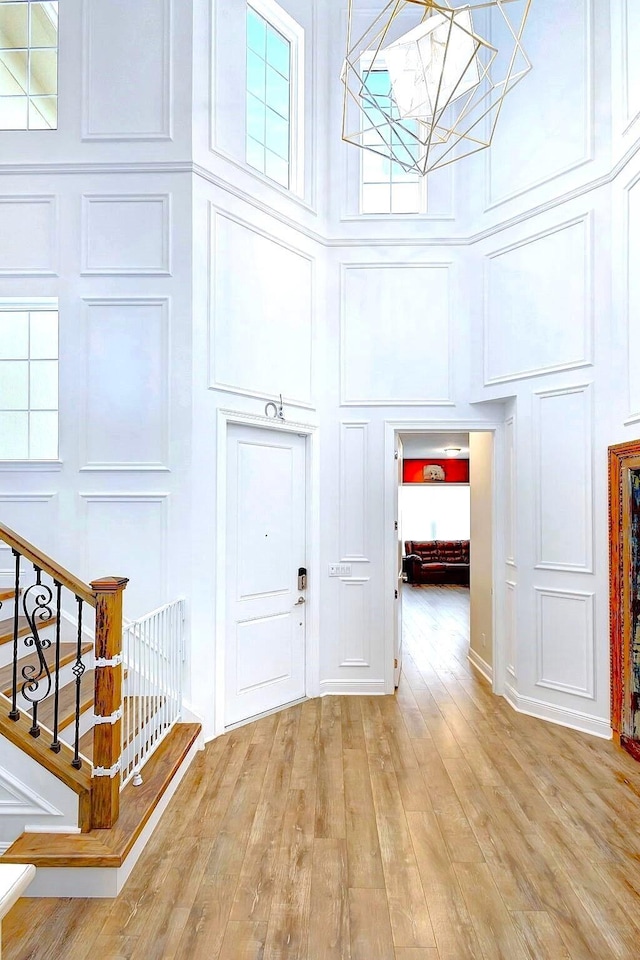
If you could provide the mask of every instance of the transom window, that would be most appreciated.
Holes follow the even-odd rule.
[[[302,126],[301,108],[303,103],[303,29],[273,0],[255,0],[247,7],[246,26],[246,163],[284,188],[301,194]]]
[[[56,300],[43,300],[36,302],[0,302],[0,460],[54,460],[58,458],[58,313]]]
[[[0,0],[0,129],[9,130],[57,129],[58,23],[58,2],[33,2],[29,0]]]
[[[363,101],[364,115],[363,144],[380,147],[381,152],[388,152],[388,144],[398,160],[393,160],[367,149],[361,150],[361,212],[367,214],[416,214],[422,212],[424,205],[424,180],[413,171],[405,172],[401,162],[413,163],[419,154],[420,146],[418,142],[385,120],[385,114],[394,118],[398,111],[391,94],[391,85],[388,71],[381,67],[364,71]],[[414,121],[416,134],[418,121]]]

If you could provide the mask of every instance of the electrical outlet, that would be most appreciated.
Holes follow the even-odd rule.
[[[338,563],[336,564],[329,564],[329,577],[351,577],[351,564],[343,563]]]
[[[486,648],[486,635],[483,631],[483,633],[481,633],[481,644],[483,648]]]

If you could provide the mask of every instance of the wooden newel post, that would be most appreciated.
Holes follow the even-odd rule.
[[[118,766],[121,756],[122,738],[122,628],[123,592],[128,582],[126,578],[108,577],[94,581],[90,585],[96,597],[95,620],[95,696],[94,711],[97,718],[110,718],[102,722],[96,721],[93,730],[93,760],[94,774],[91,793],[91,828],[110,829],[118,819],[121,776]]]

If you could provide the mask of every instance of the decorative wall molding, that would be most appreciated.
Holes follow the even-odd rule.
[[[398,261],[393,263],[366,262],[340,263],[340,405],[344,407],[443,407],[454,406],[452,381],[453,369],[451,325],[452,305],[452,263],[447,261]],[[358,351],[357,362],[353,346],[349,341],[349,323],[351,318],[356,318],[362,309],[361,297],[356,296],[356,304],[349,304],[349,278],[352,274],[366,272],[370,273],[373,281],[384,271],[406,271],[410,274],[416,271],[444,271],[447,279],[447,302],[445,310],[446,317],[437,318],[432,331],[433,336],[446,324],[446,343],[434,363],[434,353],[430,353],[432,375],[446,363],[446,373],[442,378],[444,388],[441,395],[431,397],[415,395],[395,400],[393,390],[388,391],[389,395],[384,397],[358,396],[349,382],[350,364],[360,372],[364,369],[362,350]],[[431,345],[425,342],[414,341],[414,354],[421,348],[426,351]],[[397,333],[400,321],[399,316],[388,327],[390,333]],[[369,373],[373,374],[373,366],[380,373],[379,369],[369,355]],[[415,379],[419,385],[429,380],[426,375]],[[419,319],[415,312],[411,319]],[[407,372],[407,378],[411,380],[411,373]],[[362,312],[361,320],[367,319]]]
[[[380,695],[385,695],[385,687],[384,680],[375,680],[345,679],[342,678],[338,679],[328,679],[320,681],[320,696],[335,695],[363,696]]]
[[[172,0],[159,0],[158,5],[162,12],[162,35],[161,39],[162,57],[161,69],[162,77],[158,92],[161,103],[161,124],[157,130],[136,130],[100,129],[99,120],[103,118],[103,111],[98,111],[99,116],[95,118],[91,96],[94,49],[94,39],[92,31],[95,4],[104,7],[104,0],[84,0],[82,26],[83,41],[81,106],[82,114],[82,127],[81,140],[86,141],[120,141],[124,142],[145,141],[160,141],[172,139],[172,66],[171,62],[172,38]],[[98,71],[99,80],[104,84],[109,84],[108,75]],[[137,38],[137,42],[148,41],[148,37],[144,35]],[[129,9],[129,5],[125,5],[125,9]]]
[[[519,694],[511,685],[505,685],[505,697],[509,703],[517,712],[599,737],[603,739],[612,739],[612,730],[609,720],[566,707],[553,704],[532,697]]]
[[[171,276],[171,195],[167,193],[157,194],[84,194],[82,198],[82,275],[111,276]],[[92,239],[92,212],[100,206],[108,206],[117,204],[130,204],[141,208],[143,204],[161,206],[161,219],[159,241],[160,255],[156,264],[100,263],[100,257],[93,252]]]
[[[594,621],[595,594],[589,592],[564,590],[550,588],[534,587],[536,602],[536,686],[595,701],[595,661],[596,655]],[[553,666],[548,662],[559,649],[558,638],[555,632],[553,636],[546,637],[544,626],[545,609],[558,601],[581,606],[582,628],[582,636],[578,636],[578,629],[576,625],[571,633],[562,630],[565,642],[570,638],[574,641],[570,650],[565,647],[565,652],[571,663],[564,663],[564,668],[584,672],[584,683],[572,683],[565,679],[552,676]]]
[[[550,373],[564,372],[593,365],[592,349],[594,320],[593,275],[593,212],[589,211],[582,215],[552,226],[487,254],[485,258],[485,286],[483,328],[483,355],[484,386],[492,386],[505,383],[509,383]],[[585,314],[585,320],[582,333],[581,356],[559,363],[532,367],[507,373],[491,373],[490,365],[491,349],[491,325],[492,307],[490,273],[491,263],[514,252],[579,226],[583,227],[584,276],[583,307]]]
[[[42,816],[59,817],[64,816],[63,812],[26,784],[17,779],[9,770],[0,767],[0,817],[9,816],[27,817],[32,816]]]
[[[506,614],[505,618],[506,636],[506,667],[507,673],[515,683],[517,677],[515,663],[515,652],[517,648],[517,582],[510,580],[505,580],[505,602]]]
[[[0,277],[58,277],[58,243],[59,225],[58,202],[56,195],[19,194],[0,196]]]
[[[369,562],[367,544],[369,492],[368,461],[368,433],[369,421],[343,421],[340,426],[340,472],[339,529],[340,543],[339,548],[340,562]]]
[[[349,578],[340,578],[340,590],[338,606],[341,659],[340,667],[348,667],[369,668],[371,659],[370,648],[371,636],[370,613],[371,599],[369,595],[370,577],[351,577]]]
[[[585,25],[584,66],[585,107],[583,128],[584,132],[583,150],[582,155],[549,175],[519,189],[498,198],[492,197],[492,168],[493,158],[491,148],[485,152],[485,212],[489,212],[559,179],[593,161],[595,153],[595,69],[593,48],[594,24],[594,0],[583,0],[584,19]],[[526,34],[523,42],[526,48]]]
[[[505,419],[505,471],[506,487],[505,548],[505,562],[510,566],[516,567],[516,557],[517,491],[516,423],[514,415]]]
[[[534,487],[535,543],[535,569],[587,573],[593,573],[595,510],[593,491],[593,405],[592,384],[589,383],[533,393],[533,443],[535,482]],[[544,517],[550,517],[547,525],[552,535],[561,530],[563,546],[569,551],[575,548],[577,538],[582,534],[584,549],[581,559],[552,559],[547,553]],[[577,422],[566,423],[561,408],[562,398],[581,397],[582,430],[579,434]],[[546,434],[543,427],[543,409],[545,404],[553,404],[555,408],[550,427]],[[568,525],[572,518],[577,525],[579,517],[571,515],[574,504],[581,503],[580,516],[581,530],[575,526],[570,530]],[[545,442],[550,442],[551,447],[545,451]],[[570,496],[566,486],[570,483],[572,490]],[[545,487],[549,496],[544,500]]]
[[[312,350],[315,333],[315,295],[316,257],[265,230],[210,203],[209,208],[209,304],[208,343],[209,363],[208,388],[243,396],[265,399],[279,399],[273,389],[281,385],[284,404],[309,409],[313,409],[313,363]],[[219,230],[222,223],[231,224],[244,230],[250,235],[272,244],[276,251],[283,251],[307,265],[308,277],[298,276],[299,292],[305,296],[307,302],[302,305],[307,312],[308,326],[306,332],[307,343],[299,343],[296,370],[304,369],[306,396],[287,390],[286,376],[290,377],[292,355],[289,353],[289,363],[278,373],[277,366],[282,356],[282,343],[265,330],[268,345],[273,351],[271,357],[263,355],[260,359],[261,367],[265,372],[264,389],[258,389],[233,382],[216,366],[225,360],[220,345],[220,338],[229,334],[228,313],[222,312],[219,298],[226,285],[217,282],[216,270],[221,263],[224,268],[221,250],[228,251],[230,243],[221,244]],[[281,312],[277,317],[267,315],[275,335],[277,322],[281,336],[284,317]],[[289,341],[294,330],[300,329],[300,308],[296,313],[295,323],[290,324]],[[261,302],[273,312],[273,302],[265,289]],[[233,357],[231,349],[226,361],[240,363],[241,356]],[[289,273],[293,281],[293,266],[297,261],[291,258]],[[281,291],[288,301],[292,291]],[[218,328],[218,313],[225,318]],[[229,304],[222,304],[222,308],[228,310]],[[301,356],[303,350],[307,355]]]
[[[627,426],[640,422],[640,388],[636,371],[640,353],[640,335],[637,330],[637,323],[631,323],[640,305],[640,283],[636,268],[637,258],[640,254],[640,173],[637,173],[624,187],[624,270],[625,281],[622,292],[622,309],[626,328],[627,348],[627,398],[629,413],[624,422]],[[638,194],[636,217],[632,216],[632,198],[636,190]]]
[[[20,503],[32,505],[37,503],[50,504],[57,503],[58,492],[0,492],[0,504],[7,503]],[[15,568],[12,561],[9,566],[0,566],[0,582],[7,579],[11,584],[15,575]],[[0,564],[7,561],[3,558],[11,558],[11,548],[0,540]],[[29,531],[21,530],[15,531],[29,540]],[[7,519],[5,514],[0,505],[0,516],[4,523]],[[57,519],[53,517],[50,526],[55,529]],[[7,525],[11,528],[11,521]]]
[[[84,310],[85,352],[84,388],[81,395],[86,399],[89,394],[89,384],[95,381],[95,372],[91,368],[90,336],[91,332],[91,311],[101,307],[126,309],[130,308],[153,307],[158,308],[160,320],[159,363],[163,374],[158,379],[161,397],[160,434],[158,447],[161,457],[147,461],[130,459],[118,460],[105,460],[91,459],[91,438],[92,426],[88,408],[84,410],[83,427],[80,433],[80,471],[120,470],[125,471],[168,471],[170,423],[170,338],[171,334],[170,297],[87,297],[82,300]],[[104,440],[101,436],[100,440],[101,446]]]
[[[635,105],[632,104],[631,92],[630,73],[631,52],[629,46],[629,0],[620,0],[620,6],[622,18],[621,28],[621,37],[622,45],[620,61],[621,66],[623,119],[624,126],[622,132],[623,137],[627,135],[640,118],[640,97]]]

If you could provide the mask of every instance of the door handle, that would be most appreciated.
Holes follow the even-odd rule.
[[[299,597],[294,606],[296,606],[304,604],[306,601],[304,597]]]

